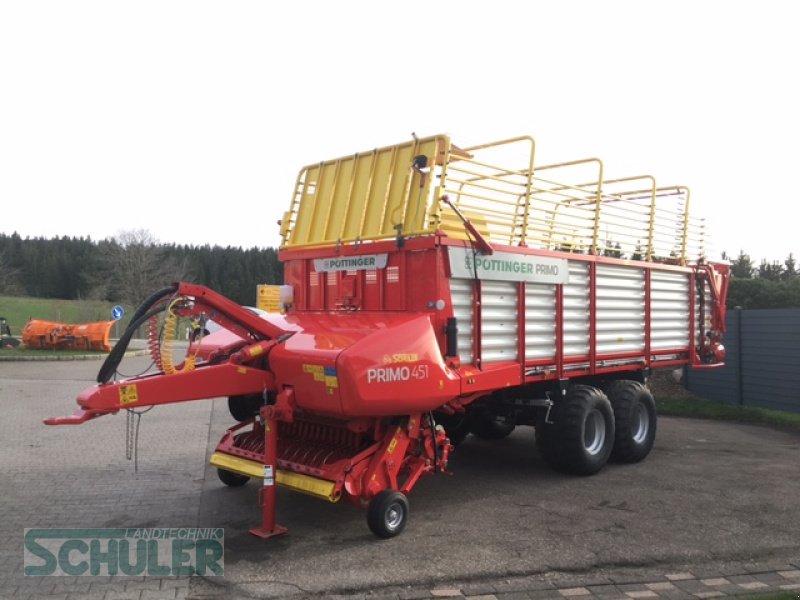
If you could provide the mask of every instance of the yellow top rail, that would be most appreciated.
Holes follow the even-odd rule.
[[[325,246],[432,234],[438,231],[462,240],[470,237],[457,213],[441,199],[446,196],[489,242],[547,249],[686,264],[706,257],[704,222],[689,217],[689,189],[683,186],[659,187],[651,175],[606,180],[602,160],[591,158],[540,166],[535,164],[535,139],[525,136],[464,148],[456,147],[446,135],[436,135],[307,166],[298,175],[291,205],[281,222],[282,248]]]

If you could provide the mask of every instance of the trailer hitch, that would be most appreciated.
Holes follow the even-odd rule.
[[[95,411],[80,409],[81,408],[75,410],[70,416],[53,417],[47,418],[43,420],[44,424],[49,425],[78,425],[107,413],[103,411]]]

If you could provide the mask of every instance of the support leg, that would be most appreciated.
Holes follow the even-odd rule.
[[[271,414],[271,407],[265,407],[262,413],[265,417],[264,424],[265,445],[264,454],[264,473],[263,484],[259,492],[259,501],[262,512],[262,526],[250,529],[250,533],[265,540],[274,537],[288,533],[288,529],[275,523],[276,513],[276,494],[277,458],[277,422]]]

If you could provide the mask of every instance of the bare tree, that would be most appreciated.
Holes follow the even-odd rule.
[[[181,264],[173,257],[168,254],[151,232],[145,229],[121,230],[104,248],[106,267],[106,282],[112,295],[136,307],[155,290],[176,281],[187,278],[187,267],[185,261]]]

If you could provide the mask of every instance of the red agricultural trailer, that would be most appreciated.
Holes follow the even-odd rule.
[[[47,424],[78,424],[105,414],[147,406],[225,396],[240,423],[226,431],[211,458],[225,484],[238,487],[252,478],[260,480],[263,523],[252,533],[267,538],[287,531],[275,523],[275,484],[334,502],[344,499],[366,508],[368,525],[381,538],[401,533],[410,514],[407,496],[422,476],[446,471],[453,447],[468,434],[498,440],[518,426],[535,426],[538,451],[552,468],[585,476],[598,472],[609,459],[631,463],[647,457],[657,433],[655,403],[645,384],[651,369],[684,366],[711,368],[722,364],[728,266],[706,261],[703,223],[689,217],[689,189],[658,186],[652,176],[606,179],[602,162],[595,158],[541,166],[535,163],[533,138],[523,137],[462,149],[442,134],[312,165],[300,171],[291,205],[281,223],[281,258],[285,268],[285,314],[260,317],[205,287],[180,282],[156,292],[142,305],[99,373],[98,384],[78,396],[79,409],[70,417],[47,419]],[[240,336],[222,348],[194,344],[182,365],[174,365],[157,332],[172,332],[177,318],[213,319]],[[135,330],[148,322],[157,374],[116,381],[114,373]]]

